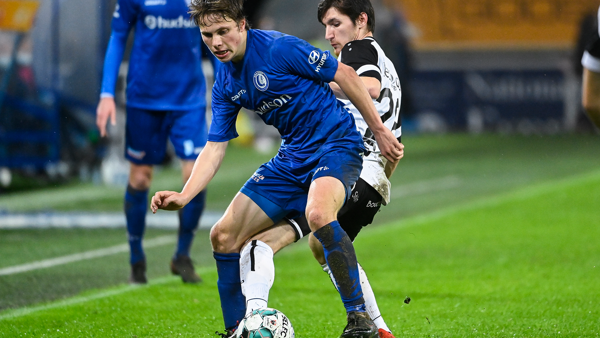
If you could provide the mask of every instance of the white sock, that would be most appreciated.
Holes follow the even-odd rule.
[[[328,273],[329,276],[335,288],[339,291],[336,281],[327,263],[326,264],[322,264],[321,266],[324,272]]]
[[[360,281],[366,308],[369,315],[377,327],[379,329],[383,329],[391,333],[391,331],[386,324],[382,317],[377,304],[374,293],[371,287],[366,274],[364,270],[360,264],[356,264],[358,265]],[[327,264],[322,265],[323,271],[327,272],[337,290],[337,285],[334,277]]]
[[[377,327],[379,329],[383,329],[391,333],[391,331],[386,324],[381,315],[380,311],[378,307],[374,293],[370,284],[367,276],[364,270],[360,264],[358,264],[359,273],[363,295],[367,312]]]
[[[256,309],[267,308],[269,292],[274,282],[275,274],[272,249],[265,243],[257,240],[253,240],[246,245],[241,251],[240,264],[240,274],[242,291],[246,298],[246,315]]]

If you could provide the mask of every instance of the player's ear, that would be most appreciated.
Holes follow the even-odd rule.
[[[361,13],[357,19],[358,26],[361,28],[367,26],[368,20],[368,16],[365,12],[361,12]]]

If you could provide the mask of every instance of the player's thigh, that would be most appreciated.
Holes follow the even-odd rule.
[[[287,226],[288,230],[294,233],[294,242],[296,242],[303,238],[307,236],[311,233],[311,230],[305,215],[303,214],[295,218],[285,217],[279,224]]]
[[[315,231],[337,219],[337,214],[344,202],[346,193],[343,183],[337,178],[329,176],[322,176],[312,181],[307,199],[306,216],[312,231]]]
[[[289,215],[296,217],[304,211],[306,206],[306,192],[294,182],[283,175],[269,168],[267,164],[263,164],[247,181],[226,210],[225,214],[213,228],[211,235],[214,250],[218,252],[238,252],[244,242],[265,229],[279,222],[284,216]]]
[[[313,173],[313,180],[311,184],[308,197],[306,214],[312,230],[314,231],[334,220],[337,219],[337,213],[350,195],[352,185],[358,180],[362,166],[362,158],[357,147],[353,144],[349,144],[345,147],[339,147],[331,149],[320,160]]]
[[[362,228],[372,223],[375,216],[380,209],[383,198],[375,189],[366,182],[359,178],[359,179],[354,186],[350,198],[342,208],[338,214],[338,221],[353,242]]]
[[[140,165],[153,165],[160,164],[164,159],[166,151],[168,132],[170,127],[168,119],[168,112],[160,111],[156,111],[131,107],[127,107],[125,142],[125,157],[132,163]]]
[[[297,241],[297,234],[287,221],[283,220],[278,223],[260,232],[252,237],[251,240],[258,240],[263,242],[267,244],[272,249],[274,254],[278,252],[285,247]]]
[[[205,106],[196,109],[181,111],[174,111],[170,113],[170,118],[172,126],[170,130],[170,139],[175,151],[177,157],[183,160],[195,160],[198,155],[206,144],[207,140],[207,131]]]
[[[250,198],[243,193],[239,192],[234,198],[226,210],[224,214],[211,229],[211,242],[213,246],[213,251],[221,253],[228,253],[239,252],[243,244],[254,235],[271,226],[273,222],[265,212]]]

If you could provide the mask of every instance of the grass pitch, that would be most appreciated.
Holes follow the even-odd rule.
[[[423,184],[393,183],[412,193],[398,197],[376,217],[377,226],[367,227],[355,242],[358,258],[369,275],[385,320],[398,337],[595,337],[600,335],[600,259],[598,207],[600,200],[599,142],[597,138],[555,138],[547,139],[453,136],[424,138],[411,149],[395,178]],[[111,281],[58,300],[36,303],[34,299],[17,305],[19,297],[10,298],[11,291],[18,290],[17,284],[26,284],[35,293],[43,293],[31,279],[33,274],[50,285],[55,276],[60,284],[71,285],[65,275],[76,277],[90,272],[82,267],[94,263],[99,276],[113,265],[122,266],[127,254],[27,273],[0,277],[1,300],[14,299],[0,314],[0,337],[216,337],[213,332],[223,327],[216,285],[216,274],[208,253],[196,252],[207,260],[198,265],[205,282],[198,286],[183,285],[177,278],[154,271],[149,286],[131,287]],[[344,311],[338,296],[327,277],[313,260],[304,241],[282,251],[275,259],[277,275],[269,303],[290,317],[298,337],[337,337],[345,324]],[[5,258],[6,236],[29,236],[25,231],[1,231],[0,236],[0,254]],[[101,247],[118,240],[109,236],[102,240],[92,231],[90,247]],[[68,245],[71,239],[50,256],[82,250]],[[168,246],[149,253],[152,258],[158,254],[165,260],[172,248]],[[0,268],[32,259],[11,258],[11,264],[0,262]],[[409,305],[403,302],[408,295],[412,300]],[[37,250],[44,252],[44,246],[39,244]],[[20,255],[17,248],[10,255]],[[75,236],[68,232],[63,237]]]

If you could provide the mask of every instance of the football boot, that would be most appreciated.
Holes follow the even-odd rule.
[[[147,284],[146,271],[146,264],[145,260],[141,260],[141,261],[135,263],[131,265],[131,273],[127,281],[131,284]]]
[[[378,332],[376,327],[372,320],[370,319],[368,314],[364,312],[353,311],[348,313],[347,318],[348,323],[343,332],[340,338],[378,338]]]
[[[196,274],[192,261],[190,257],[184,256],[178,256],[170,262],[170,266],[171,272],[175,275],[179,275],[184,283],[191,283],[193,284],[200,283],[202,280],[198,274]]]
[[[378,331],[378,337],[381,338],[395,338],[393,334],[392,333],[380,328]]]

